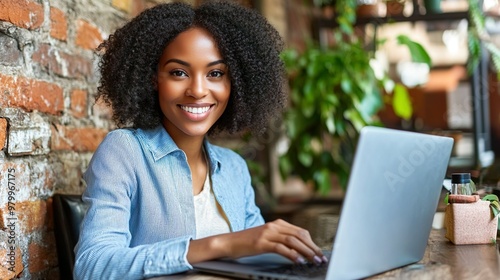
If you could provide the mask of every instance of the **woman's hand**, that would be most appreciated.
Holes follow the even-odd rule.
[[[306,259],[317,264],[327,261],[321,250],[312,240],[308,231],[279,219],[260,226],[237,232],[219,235],[191,241],[188,253],[188,261],[192,263],[215,258],[225,257],[236,258],[264,253],[277,253],[297,263],[305,263]]]
[[[267,223],[261,226],[234,233],[230,236],[228,256],[233,258],[270,252],[279,254],[284,256],[295,262],[304,263],[306,259],[312,262],[320,263],[327,260],[323,256],[321,249],[313,242],[308,231],[304,229],[291,224],[285,221],[279,219],[272,222]]]

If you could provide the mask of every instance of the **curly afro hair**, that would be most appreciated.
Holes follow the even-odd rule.
[[[97,99],[101,98],[113,108],[113,119],[117,126],[122,127],[126,126],[147,129],[160,125],[163,114],[159,106],[158,93],[154,86],[158,62],[165,47],[180,33],[192,27],[204,28],[212,35],[229,70],[231,81],[231,90],[229,102],[224,113],[212,127],[208,133],[225,132],[232,133],[245,131],[262,132],[267,126],[270,119],[281,114],[286,102],[285,87],[286,83],[284,66],[280,56],[283,46],[283,42],[277,31],[256,11],[231,2],[221,1],[211,1],[194,8],[188,4],[178,3],[160,4],[143,12],[118,30],[99,46],[98,50],[104,50],[99,66],[101,73]]]

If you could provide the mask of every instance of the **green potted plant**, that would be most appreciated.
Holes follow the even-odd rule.
[[[285,178],[291,175],[299,176],[303,181],[312,183],[317,191],[324,194],[331,190],[333,175],[337,177],[341,186],[346,187],[350,167],[360,129],[367,125],[381,125],[374,116],[384,104],[382,93],[392,81],[386,76],[376,75],[371,65],[373,53],[365,49],[362,42],[355,33],[353,27],[356,17],[356,1],[349,0],[335,2],[336,19],[338,25],[333,34],[336,43],[329,47],[321,47],[311,42],[301,54],[291,48],[283,53],[283,58],[289,74],[290,90],[290,105],[284,116],[284,123],[288,149],[280,157],[279,162],[281,174]],[[389,101],[397,113],[406,118],[411,115],[411,104],[405,87],[397,85],[389,91],[391,97]],[[399,43],[408,46],[415,61],[424,61],[430,64],[430,58],[422,47],[405,36],[399,36]]]

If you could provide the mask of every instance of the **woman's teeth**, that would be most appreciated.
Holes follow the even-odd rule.
[[[199,114],[207,112],[210,108],[210,106],[202,107],[196,107],[180,106],[181,109],[190,113],[197,114]]]

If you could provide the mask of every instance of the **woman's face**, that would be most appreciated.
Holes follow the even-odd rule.
[[[175,140],[186,136],[191,137],[204,136],[225,110],[229,99],[231,87],[228,69],[220,54],[212,37],[208,32],[200,28],[191,28],[179,34],[164,50],[159,62],[157,80],[160,106],[164,116],[163,121],[163,126]]]

